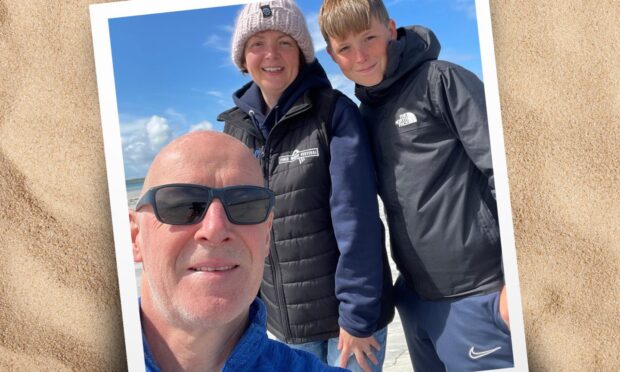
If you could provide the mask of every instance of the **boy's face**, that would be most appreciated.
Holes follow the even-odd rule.
[[[387,27],[372,16],[370,28],[358,34],[351,34],[343,39],[329,38],[329,43],[328,52],[332,58],[339,66],[342,71],[347,78],[362,86],[372,86],[376,85],[382,81],[387,64],[387,47],[390,40],[396,39],[396,29],[394,21],[390,20]]]

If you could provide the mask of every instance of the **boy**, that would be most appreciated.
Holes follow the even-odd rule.
[[[397,29],[380,0],[324,0],[318,21],[330,55],[348,78],[356,83],[355,94],[361,102],[360,108],[372,145],[378,179],[378,189],[385,206],[391,238],[392,254],[400,272],[395,288],[395,300],[403,325],[414,370],[424,371],[496,369],[513,366],[512,351],[504,289],[497,213],[483,85],[474,74],[457,65],[438,60],[440,45],[434,34],[426,28],[418,26]]]

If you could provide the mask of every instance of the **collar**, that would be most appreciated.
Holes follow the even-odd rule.
[[[262,353],[265,346],[266,332],[266,310],[264,305],[259,298],[255,298],[250,306],[249,315],[249,324],[245,331],[226,362],[223,369],[232,371],[241,370],[247,370],[256,360]],[[160,368],[157,364],[152,354],[143,330],[142,328],[142,338],[146,372],[161,372]]]

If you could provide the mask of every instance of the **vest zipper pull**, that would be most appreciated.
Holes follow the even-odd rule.
[[[259,152],[259,158],[260,160],[264,159],[265,155],[265,147],[264,145],[260,147]]]

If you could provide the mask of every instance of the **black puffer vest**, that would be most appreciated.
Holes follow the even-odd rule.
[[[331,192],[329,130],[335,104],[341,94],[329,88],[307,90],[274,125],[267,141],[253,123],[249,115],[236,107],[223,113],[217,119],[225,122],[224,132],[237,138],[257,152],[263,171],[266,185],[276,193],[276,204],[270,251],[266,264],[260,295],[266,305],[268,313],[268,329],[279,339],[292,344],[303,343],[337,337],[339,333],[338,312],[339,302],[335,295],[335,275],[339,252],[332,225],[329,198]],[[392,283],[386,250],[383,250],[383,264],[384,282],[381,303],[381,313],[377,329],[385,327],[393,318]]]
[[[270,251],[266,264],[260,295],[268,309],[268,328],[278,338],[288,343],[302,343],[335,337],[339,334],[338,317],[338,301],[335,295],[335,274],[339,253],[331,221],[329,198],[331,186],[329,170],[329,146],[325,128],[325,118],[329,118],[332,113],[327,112],[333,105],[314,105],[310,102],[318,102],[319,95],[312,97],[307,91],[274,126],[266,141],[245,112],[235,108],[222,113],[218,119],[225,121],[224,132],[236,137],[252,149],[262,149],[259,156],[267,186],[276,193],[276,204]],[[332,96],[331,89],[325,89],[322,93]]]

